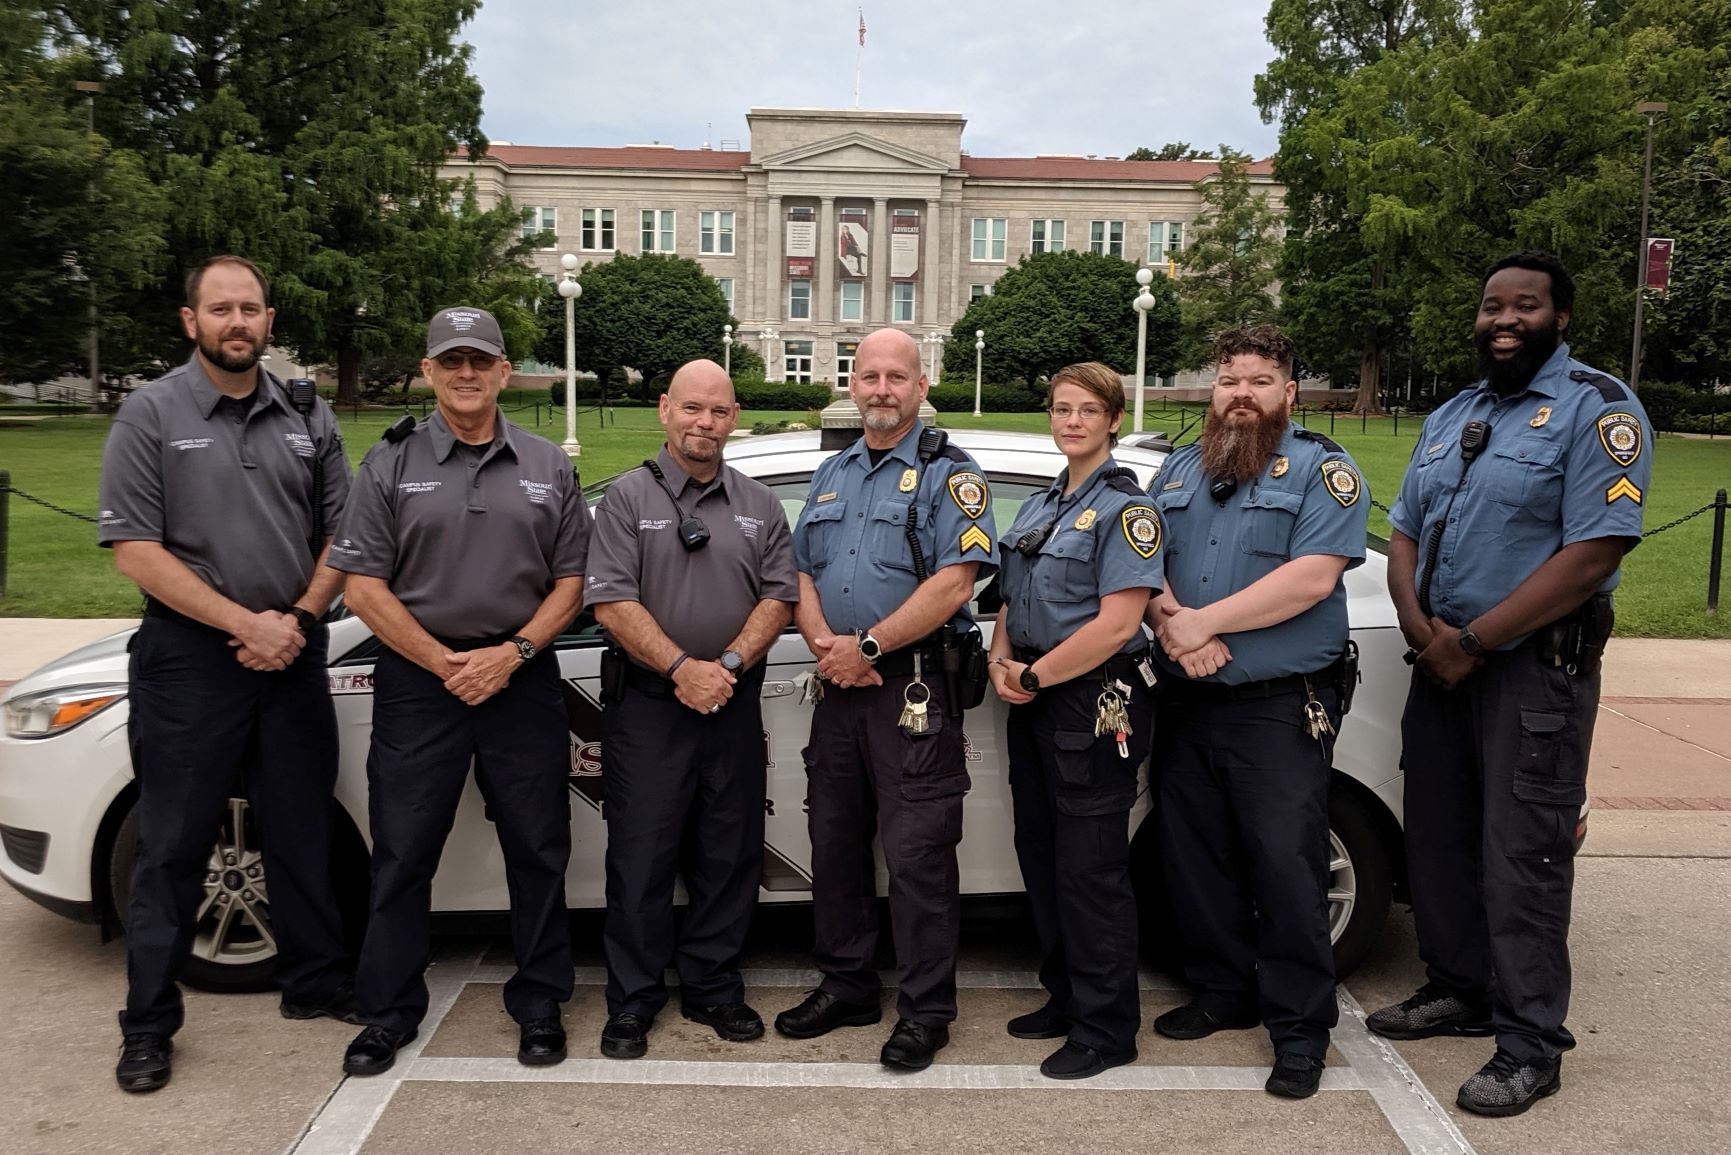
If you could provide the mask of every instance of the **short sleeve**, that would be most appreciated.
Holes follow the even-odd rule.
[[[1423,511],[1419,496],[1419,484],[1415,467],[1419,454],[1428,441],[1430,419],[1427,418],[1414,445],[1413,452],[1394,503],[1389,513],[1389,519],[1392,527],[1406,537],[1416,540],[1422,531]]]
[[[798,570],[796,566],[791,533],[779,502],[772,499],[765,516],[766,529],[761,539],[759,600],[773,600],[796,604],[799,598]]]
[[[1652,476],[1652,428],[1643,408],[1631,396],[1619,401],[1584,407],[1568,453],[1564,474],[1562,510],[1563,544],[1609,537],[1622,537],[1630,550],[1641,541],[1644,506]]]
[[[827,491],[823,487],[828,481],[831,470],[827,461],[815,471],[807,497],[792,532],[792,543],[795,565],[798,573],[815,574],[815,562],[811,554],[811,535],[809,531],[809,523],[813,512],[817,505],[816,496]]]
[[[585,586],[585,601],[587,605],[640,600],[639,568],[640,548],[637,520],[627,495],[620,485],[615,484],[608,489],[595,507]]]
[[[1346,558],[1350,568],[1362,563],[1366,555],[1369,498],[1355,463],[1343,453],[1329,451],[1312,469],[1291,541],[1289,558],[1319,555]]]
[[[321,400],[319,404],[325,420],[324,446],[321,457],[323,484],[323,513],[322,522],[325,534],[334,536],[335,527],[340,524],[351,483],[351,468],[347,459],[345,443],[340,426],[327,405]]]
[[[552,562],[552,575],[556,580],[585,574],[589,558],[593,525],[574,469],[566,468],[562,464],[558,474],[563,478],[562,485],[560,520],[555,539]]]
[[[1097,593],[1102,596],[1128,589],[1148,589],[1158,592],[1164,588],[1164,527],[1156,510],[1147,502],[1132,499],[1111,520],[1096,523],[1097,547],[1095,557],[1097,572]]]
[[[377,455],[383,448],[369,454],[356,472],[326,563],[340,571],[385,579],[391,578],[396,569],[395,520],[387,480],[379,472]]]
[[[163,541],[164,532],[164,491],[159,433],[155,428],[154,413],[130,402],[115,419],[104,447],[99,487],[99,545],[108,546],[120,541]]]
[[[934,496],[928,507],[936,545],[930,571],[934,572],[949,566],[966,562],[979,562],[978,578],[984,578],[996,572],[998,565],[995,556],[996,535],[989,484],[973,459],[958,460],[940,455],[927,469],[943,479],[929,489]]]

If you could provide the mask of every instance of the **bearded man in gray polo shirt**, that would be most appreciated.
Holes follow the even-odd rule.
[[[368,761],[369,815],[374,840],[370,919],[357,970],[357,1004],[368,1025],[345,1052],[344,1071],[355,1076],[388,1070],[398,1049],[414,1038],[429,1003],[423,973],[429,949],[431,885],[472,764],[498,834],[511,898],[510,924],[518,971],[502,990],[506,1007],[520,1027],[519,1061],[529,1065],[557,1064],[567,1054],[559,1006],[571,996],[574,977],[564,885],[570,850],[569,735],[553,641],[574,618],[580,603],[591,523],[571,463],[556,446],[507,422],[496,401],[512,370],[496,320],[482,309],[445,308],[431,321],[422,372],[434,389],[438,409],[406,436],[374,446],[358,469],[352,499],[332,548],[332,565],[348,573],[348,603],[385,644],[375,667],[373,729]]]
[[[720,365],[701,359],[679,368],[658,406],[668,439],[655,459],[615,480],[598,504],[589,576],[589,598],[615,649],[608,654],[602,751],[606,819],[608,1019],[600,1041],[604,1056],[626,1060],[645,1054],[647,1032],[668,996],[662,975],[671,963],[681,978],[681,1013],[732,1042],[761,1037],[763,1021],[745,1001],[738,961],[758,895],[763,856],[766,759],[760,696],[768,648],[790,621],[799,588],[786,514],[769,488],[723,464],[723,447],[740,414],[731,381]],[[676,943],[672,904],[675,872],[683,875],[691,902]]]

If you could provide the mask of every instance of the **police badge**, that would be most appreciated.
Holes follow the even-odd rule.
[[[1133,505],[1125,508],[1122,514],[1122,527],[1125,538],[1132,549],[1145,560],[1151,559],[1160,547],[1161,539],[1160,521],[1154,510],[1146,505]]]
[[[898,487],[900,492],[907,493],[914,491],[918,483],[918,473],[913,468],[907,468],[900,479]]]
[[[1270,472],[1270,478],[1279,478],[1284,476],[1288,472],[1290,465],[1289,458],[1283,455],[1277,458]]]
[[[1095,522],[1097,515],[1094,509],[1090,508],[1083,511],[1076,520],[1073,527],[1077,530],[1086,530],[1092,527]]]
[[[1639,458],[1641,451],[1641,431],[1639,423],[1633,415],[1623,412],[1615,412],[1601,417],[1597,423],[1598,436],[1605,451],[1620,467],[1626,468]]]

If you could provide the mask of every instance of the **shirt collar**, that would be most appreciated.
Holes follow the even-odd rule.
[[[429,418],[427,424],[430,432],[435,462],[442,465],[450,455],[457,440],[441,414],[436,409]],[[518,455],[510,425],[504,418],[502,412],[495,411],[495,434],[482,457],[483,465],[499,452],[508,450],[515,459]]]
[[[893,459],[898,460],[911,467],[917,464],[917,450],[919,439],[924,429],[923,422],[917,419],[908,433],[893,447],[884,456],[875,466],[871,464],[867,446],[863,435],[844,453],[853,458],[865,457],[866,461],[866,469],[869,474],[885,462]]]
[[[210,419],[220,401],[227,395],[217,388],[205,372],[199,357],[196,351],[182,367],[194,402],[204,420]],[[257,375],[254,393],[249,396],[252,408],[249,412],[280,404],[276,382],[262,366],[255,366]]]
[[[1103,463],[1093,471],[1075,491],[1075,496],[1079,497],[1089,492],[1109,472],[1118,468],[1118,464],[1110,454]],[[1069,475],[1069,468],[1067,464],[1047,492],[1049,496],[1054,496],[1061,500]]]
[[[721,464],[715,477],[708,483],[697,482],[674,458],[664,443],[657,455],[657,464],[675,495],[681,494],[689,484],[698,487],[700,497],[717,488],[724,497],[728,497],[726,482],[727,470],[725,463]]]

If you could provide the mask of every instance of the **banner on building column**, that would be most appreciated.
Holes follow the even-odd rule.
[[[917,279],[919,273],[921,226],[919,215],[916,210],[896,210],[891,219],[890,264],[890,277],[894,280],[906,280]]]
[[[817,223],[810,208],[793,208],[786,223],[786,235],[785,255],[789,258],[806,258],[816,260]]]
[[[867,210],[860,208],[841,209],[839,227],[837,253],[839,277],[844,280],[860,280],[868,277],[870,262],[869,217]]]

